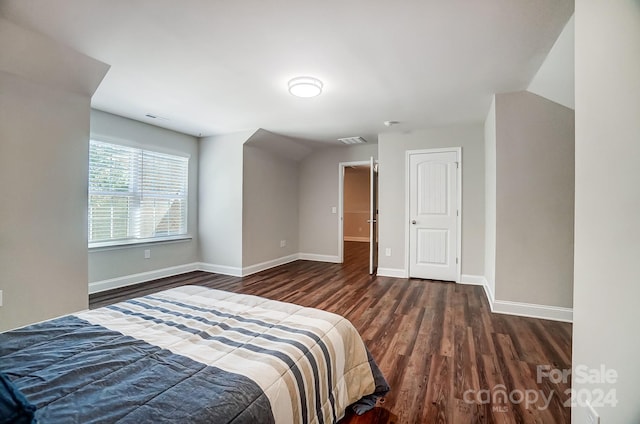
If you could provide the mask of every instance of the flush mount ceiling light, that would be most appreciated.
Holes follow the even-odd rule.
[[[323,83],[319,80],[312,77],[297,77],[292,79],[288,83],[288,89],[291,94],[297,97],[308,98],[317,96],[322,93]]]

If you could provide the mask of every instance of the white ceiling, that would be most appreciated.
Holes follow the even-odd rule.
[[[291,137],[324,141],[359,135],[375,143],[378,133],[388,131],[382,121],[401,121],[393,130],[403,131],[464,122],[483,122],[493,93],[525,90],[573,12],[573,0],[327,0],[323,1],[287,0],[0,0],[0,13],[19,24],[45,34],[112,66],[93,98],[92,105],[98,109],[194,135],[202,136],[259,128]],[[313,99],[298,99],[287,93],[286,84],[291,77],[311,74],[325,83],[324,94]],[[150,112],[167,120],[144,118]]]

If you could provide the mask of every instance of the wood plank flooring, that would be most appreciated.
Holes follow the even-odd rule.
[[[546,365],[559,369],[569,369],[571,365],[571,324],[496,314],[492,314],[481,287],[425,280],[372,277],[367,274],[367,243],[347,242],[345,246],[345,264],[298,261],[243,278],[225,276],[203,272],[194,272],[90,296],[90,307],[94,308],[180,285],[193,284],[241,293],[251,294],[331,311],[347,317],[359,331],[392,388],[387,397],[373,410],[362,416],[347,415],[340,424],[441,423],[570,423],[570,408],[563,406],[570,383],[555,384],[545,378],[537,382],[537,367]],[[550,400],[546,409],[543,397]]]

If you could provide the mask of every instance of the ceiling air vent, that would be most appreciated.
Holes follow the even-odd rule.
[[[161,121],[167,121],[170,119],[160,116],[150,113],[148,113],[144,115],[146,116],[145,117],[152,119],[157,119]]]
[[[339,138],[338,140],[343,143],[348,145],[355,144],[361,144],[366,143],[365,139],[359,136],[355,136],[357,137],[353,137]]]

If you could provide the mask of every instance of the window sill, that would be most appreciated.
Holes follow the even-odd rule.
[[[89,253],[94,252],[119,249],[140,247],[145,246],[190,241],[194,238],[189,234],[184,235],[157,238],[134,240],[125,240],[91,243],[88,247]]]

